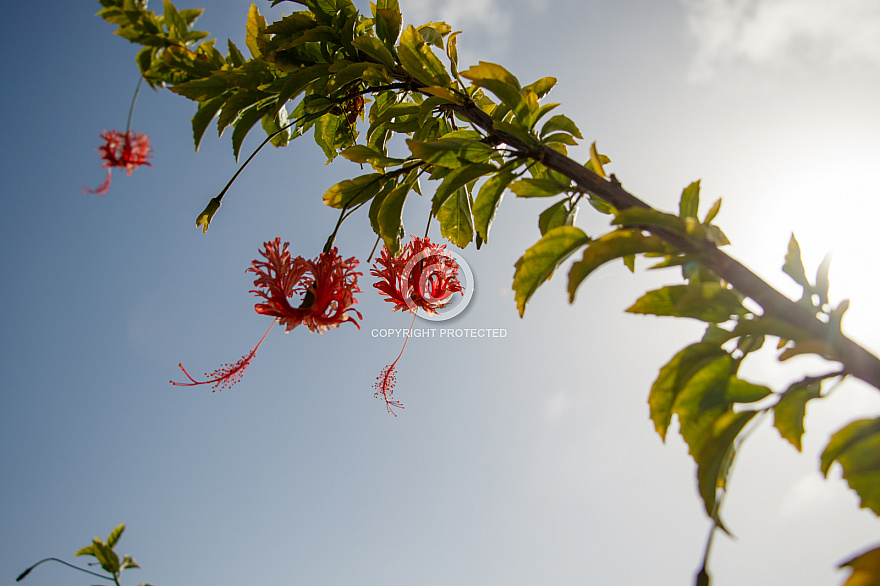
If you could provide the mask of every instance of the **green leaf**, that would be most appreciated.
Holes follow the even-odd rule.
[[[438,211],[448,199],[452,198],[455,193],[469,183],[478,179],[483,176],[496,172],[498,169],[494,165],[483,163],[472,163],[452,170],[445,176],[443,181],[435,192],[432,204],[432,214],[437,215]],[[470,208],[468,205],[468,211],[470,214]]]
[[[553,273],[560,263],[578,249],[590,241],[589,237],[580,229],[572,226],[561,226],[552,230],[543,236],[541,240],[527,250],[523,256],[515,263],[515,274],[512,288],[515,292],[515,297],[520,316],[524,315],[525,305],[540,285],[544,283]]]
[[[523,90],[534,92],[537,98],[542,98],[551,91],[551,89],[557,84],[557,79],[553,77],[544,77],[524,87]]]
[[[727,357],[727,353],[716,344],[707,342],[700,342],[689,346],[680,351],[665,365],[661,368],[657,378],[652,386],[649,397],[650,416],[659,435],[665,441],[666,433],[670,424],[676,402],[679,394],[691,380],[695,374],[708,364]],[[729,374],[729,367],[721,374],[727,378]]]
[[[332,114],[325,114],[318,119],[315,125],[315,131],[314,136],[316,144],[321,148],[328,159],[326,163],[330,163],[336,157],[339,148],[346,146],[344,138],[348,128],[343,118]]]
[[[446,48],[447,56],[451,64],[451,70],[454,77],[458,79],[459,77],[458,65],[459,61],[457,49],[457,36],[462,31],[456,31],[458,32],[451,33],[447,40]]]
[[[377,173],[371,173],[340,182],[328,189],[323,196],[324,204],[335,209],[350,209],[357,205],[367,202],[377,194],[388,180],[387,176]]]
[[[807,291],[811,289],[810,284],[806,276],[804,267],[802,262],[801,251],[800,247],[793,233],[789,242],[788,251],[785,258],[785,263],[782,270],[787,274]]]
[[[876,586],[880,585],[880,546],[865,552],[851,559],[840,564],[838,568],[850,568],[852,571],[847,580],[842,586]]]
[[[130,555],[126,554],[123,556],[123,560],[120,566],[120,570],[129,569],[127,568],[136,569],[141,568],[133,559]]]
[[[405,233],[402,217],[404,203],[411,187],[409,184],[405,183],[394,188],[384,199],[378,212],[377,218],[380,231],[386,247],[392,256],[397,256],[400,250],[400,240],[404,237]]]
[[[677,216],[652,209],[632,207],[615,213],[614,223],[624,227],[632,226],[635,227],[658,227],[666,229],[682,235],[687,235],[687,228],[685,222]]]
[[[725,401],[731,403],[751,403],[759,401],[772,394],[772,390],[764,385],[759,385],[746,381],[735,376],[731,376],[728,381],[725,393]]]
[[[424,41],[421,34],[410,24],[401,32],[398,53],[400,61],[406,71],[421,84],[428,86],[438,86],[448,88],[451,84],[451,80],[445,68],[429,46]]]
[[[727,475],[732,458],[733,442],[745,426],[757,413],[756,411],[745,411],[737,413],[728,411],[721,414],[708,429],[700,450],[695,459],[698,466],[698,483],[700,495],[703,499],[707,514],[711,517],[717,516],[716,505],[717,488],[725,488]]]
[[[221,200],[217,197],[211,199],[204,210],[199,215],[196,220],[196,227],[202,227],[204,233],[206,233],[211,221],[212,221],[213,217],[219,209],[221,205]]]
[[[475,200],[473,209],[475,229],[482,240],[488,243],[488,233],[506,189],[509,184],[514,178],[514,174],[508,169],[497,173],[486,181],[481,187]]]
[[[108,537],[106,541],[107,547],[111,548],[115,547],[115,546],[125,529],[125,524],[123,523],[114,528]]]
[[[734,291],[723,287],[718,282],[696,282],[688,285],[669,286],[649,292],[642,297],[626,311],[631,313],[648,314],[662,316],[687,317],[713,323],[728,321],[732,316],[746,314],[745,309]]]
[[[599,153],[596,146],[595,140],[591,145],[590,150],[590,169],[603,178],[607,177],[603,167],[605,162]]]
[[[703,220],[703,224],[708,226],[712,220],[716,217],[720,210],[722,201],[720,198],[716,200],[710,209],[707,213],[705,219]]]
[[[699,205],[700,183],[698,179],[683,190],[680,201],[680,211],[679,216],[682,220],[688,217],[697,217]]]
[[[376,38],[369,36],[361,36],[354,39],[352,43],[355,48],[384,65],[388,67],[395,67],[396,61],[389,48]]]
[[[666,248],[662,240],[654,236],[644,236],[638,230],[621,229],[602,236],[590,243],[584,252],[583,258],[579,261],[574,263],[569,274],[569,301],[573,302],[578,288],[585,278],[600,266],[612,260],[630,255],[648,252],[664,252]]]
[[[235,123],[241,112],[267,96],[265,93],[251,90],[243,90],[233,95],[223,104],[217,124],[218,130],[218,136],[222,135],[225,129],[232,124]]]
[[[570,186],[553,179],[545,179],[525,178],[514,182],[509,185],[509,189],[519,197],[548,197],[557,195],[568,190]]]
[[[246,44],[250,51],[254,59],[260,59],[263,55],[258,42],[266,26],[265,18],[261,15],[255,3],[252,2],[248,13],[248,17],[246,25]]]
[[[497,64],[480,61],[478,66],[471,66],[468,70],[461,72],[462,76],[472,81],[474,86],[489,90],[494,94],[512,111],[519,121],[525,124],[529,116],[530,108],[519,82],[516,77],[503,67]]]
[[[821,468],[826,477],[832,463],[836,461],[843,467],[843,477],[860,498],[860,507],[870,508],[876,515],[880,515],[880,418],[855,421],[834,434],[821,457]]]
[[[460,138],[443,138],[435,141],[425,142],[408,139],[406,141],[414,157],[418,158],[430,164],[450,168],[455,168],[472,163],[486,163],[491,160],[501,158],[492,147],[479,141]]]
[[[347,160],[357,163],[364,164],[370,164],[375,169],[383,169],[387,167],[402,164],[404,159],[391,158],[380,152],[367,146],[361,145],[354,145],[338,153]]]
[[[812,378],[808,378],[793,384],[785,391],[773,409],[774,415],[774,425],[782,437],[787,440],[800,452],[802,448],[802,437],[805,431],[804,422],[807,401],[821,397],[821,382]]]
[[[562,199],[544,210],[539,216],[538,224],[539,230],[542,236],[552,229],[564,225],[573,225],[567,221],[569,214],[569,210],[566,204],[569,203],[569,199]]]
[[[227,81],[216,75],[212,75],[209,77],[197,79],[177,84],[169,88],[172,92],[185,97],[191,100],[202,102],[218,97],[229,89],[230,85]]]
[[[470,200],[466,189],[461,187],[452,196],[447,198],[436,214],[437,219],[441,228],[441,235],[460,248],[464,248],[473,240],[474,232]]]
[[[583,139],[582,135],[575,123],[570,119],[563,115],[555,115],[546,122],[542,128],[540,135],[542,138],[554,132],[561,131],[569,134],[578,139]]]
[[[234,67],[239,67],[244,64],[246,60],[240,51],[230,38],[227,42],[229,54],[228,60],[230,64]]]
[[[375,13],[376,33],[379,39],[391,50],[396,43],[402,27],[402,17],[397,0],[390,2],[381,2]]]
[[[444,49],[443,39],[442,35],[434,28],[428,25],[425,25],[418,28],[418,31],[426,43],[436,46],[440,49]]]
[[[283,105],[288,101],[294,98],[302,92],[309,84],[318,79],[329,76],[329,64],[319,63],[287,74],[283,85],[278,95],[278,104]]]
[[[267,104],[260,107],[257,103],[243,112],[235,123],[232,139],[233,153],[237,162],[238,160],[241,147],[246,136],[254,125],[262,119],[266,114],[272,110],[272,104]]]
[[[202,139],[207,128],[225,103],[229,96],[225,95],[221,95],[217,97],[200,103],[197,111],[192,120],[193,133],[195,150],[198,151]]]

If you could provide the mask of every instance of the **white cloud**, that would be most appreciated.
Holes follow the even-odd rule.
[[[880,2],[874,0],[729,0],[682,0],[686,12],[689,29],[697,43],[692,72],[694,78],[708,78],[727,66],[744,63],[778,68],[832,66],[852,62],[865,61],[880,65]]]
[[[408,23],[417,25],[432,21],[445,21],[456,30],[466,30],[470,35],[485,34],[497,38],[506,36],[509,31],[511,22],[510,10],[504,8],[500,0],[409,0],[403,7],[404,17]]]

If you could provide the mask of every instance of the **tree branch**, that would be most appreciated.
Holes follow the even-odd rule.
[[[843,363],[847,372],[880,390],[880,359],[818,318],[806,308],[796,303],[775,289],[753,272],[718,248],[714,243],[704,239],[699,245],[670,231],[655,227],[643,228],[678,248],[698,255],[707,268],[761,306],[765,314],[789,323],[826,342],[834,351],[834,359]],[[618,210],[634,208],[654,209],[625,190],[617,179],[606,180],[577,162],[553,149],[543,145],[529,145],[514,135],[494,129],[493,118],[471,101],[464,105],[451,107],[458,113],[499,141],[516,150],[520,155],[539,161],[549,169],[560,173],[574,182],[582,189],[599,197]]]

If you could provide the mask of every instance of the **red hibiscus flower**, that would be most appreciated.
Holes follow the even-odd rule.
[[[148,136],[142,133],[135,134],[131,132],[122,133],[115,130],[103,132],[100,136],[105,142],[97,148],[103,161],[102,166],[108,168],[106,179],[96,189],[82,188],[85,193],[104,195],[109,191],[111,179],[111,168],[116,167],[124,168],[129,176],[134,169],[142,165],[153,166],[146,160],[152,156]]]
[[[408,243],[397,257],[392,257],[385,246],[369,273],[380,280],[373,285],[389,302],[395,304],[393,310],[415,311],[420,308],[432,314],[447,304],[453,293],[463,291],[458,278],[458,264],[445,249],[445,245],[432,244],[429,238],[421,239],[414,236],[412,242]]]
[[[359,263],[354,257],[343,261],[335,248],[323,253],[313,261],[300,257],[292,258],[289,252],[289,242],[282,245],[280,238],[264,243],[264,250],[260,252],[266,261],[255,260],[248,271],[257,274],[254,284],[257,289],[251,291],[266,301],[255,305],[255,309],[258,313],[275,317],[289,331],[301,324],[306,326],[312,331],[321,333],[350,320],[359,330],[359,325],[350,312],[363,319],[360,313],[352,307],[357,301],[353,295],[361,290],[357,287],[357,277],[362,274],[353,270]],[[293,307],[287,300],[295,296],[301,296],[299,307]]]

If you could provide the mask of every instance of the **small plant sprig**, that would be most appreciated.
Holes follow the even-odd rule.
[[[16,578],[16,582],[22,581],[33,569],[45,562],[54,561],[74,569],[112,582],[117,586],[121,586],[120,579],[122,570],[140,567],[129,554],[124,554],[121,561],[118,555],[113,549],[124,531],[125,525],[120,523],[109,535],[106,542],[95,536],[90,545],[82,548],[76,552],[75,556],[93,556],[98,561],[89,563],[89,565],[99,564],[109,575],[101,574],[69,563],[57,558],[52,557],[43,559],[30,566]],[[142,582],[139,586],[152,586]]]

